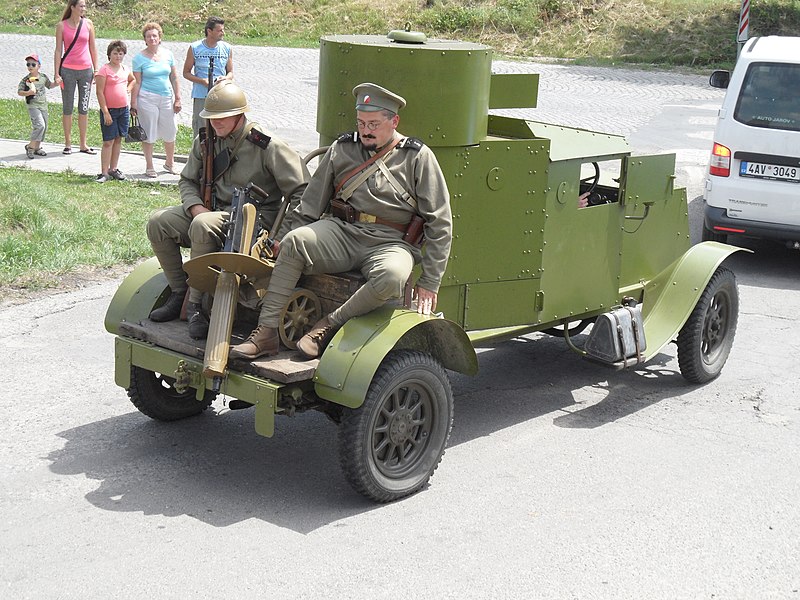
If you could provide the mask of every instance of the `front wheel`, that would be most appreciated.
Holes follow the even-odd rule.
[[[713,275],[687,321],[679,333],[677,341],[679,367],[684,378],[693,383],[701,384],[712,380],[718,376],[727,360],[732,346],[738,319],[738,293],[734,273],[725,267],[719,267]]]
[[[132,366],[131,371],[131,384],[127,391],[130,400],[139,411],[151,418],[162,421],[173,421],[200,414],[209,407],[215,396],[213,392],[206,390],[202,402],[196,399],[196,392],[192,387],[183,392],[178,392],[174,386],[175,382],[173,378],[140,367]]]
[[[389,352],[374,376],[362,407],[344,412],[339,436],[341,465],[346,478],[356,491],[377,502],[390,502],[416,492],[426,484],[441,461],[452,426],[453,416],[453,398],[449,380],[443,367],[430,355],[415,351],[402,350]]]

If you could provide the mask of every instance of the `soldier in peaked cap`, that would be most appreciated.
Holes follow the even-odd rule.
[[[229,81],[223,81],[212,88],[205,100],[201,117],[209,120],[216,135],[214,154],[216,158],[214,166],[214,182],[215,210],[211,211],[204,207],[199,185],[203,178],[203,163],[200,136],[195,137],[191,152],[180,177],[179,186],[182,204],[157,210],[150,216],[146,232],[173,293],[165,304],[151,312],[149,319],[160,322],[173,320],[179,317],[188,286],[180,249],[184,247],[191,248],[191,259],[221,249],[224,237],[222,227],[228,216],[234,188],[253,183],[268,193],[269,197],[259,208],[260,217],[270,228],[277,214],[283,198],[290,198],[290,210],[298,204],[309,178],[308,170],[298,154],[282,141],[265,133],[258,124],[248,120],[245,113],[249,108],[246,96],[239,86]],[[190,337],[201,340],[207,336],[209,321],[201,309],[202,292],[191,287],[187,307]],[[287,218],[277,238],[288,230]]]
[[[326,152],[292,216],[292,231],[283,238],[277,260],[261,310],[258,326],[243,343],[231,348],[231,357],[248,358],[276,354],[279,349],[279,315],[302,274],[334,273],[357,269],[368,279],[342,306],[322,318],[298,343],[298,350],[307,358],[319,357],[329,337],[350,318],[368,313],[394,298],[400,298],[415,263],[421,262],[422,273],[415,286],[418,313],[429,314],[436,309],[438,291],[448,258],[452,235],[452,219],[446,182],[433,152],[419,140],[402,136],[397,130],[400,118],[397,113],[407,104],[402,97],[374,83],[363,83],[354,88],[357,131],[342,134]],[[424,233],[424,255],[420,249],[421,239],[413,232],[417,224]]]

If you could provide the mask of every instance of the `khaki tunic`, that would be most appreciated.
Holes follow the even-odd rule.
[[[289,211],[298,204],[309,179],[309,173],[299,155],[281,140],[271,138],[265,148],[244,138],[247,129],[245,120],[245,127],[229,136],[215,141],[215,155],[229,149],[236,152],[232,166],[216,181],[216,212],[202,213],[193,219],[189,211],[192,206],[203,205],[199,187],[203,172],[199,138],[195,138],[191,153],[181,174],[179,183],[182,205],[157,210],[151,215],[147,225],[147,233],[155,254],[173,291],[179,291],[187,288],[180,247],[190,247],[192,258],[219,250],[223,241],[222,223],[228,218],[234,187],[242,188],[252,182],[268,193],[268,199],[259,206],[261,221],[271,228],[284,197],[289,199]],[[278,239],[289,230],[290,211],[278,235]],[[190,301],[199,301],[200,295],[197,290],[191,290]],[[254,129],[261,130],[254,123]]]
[[[243,187],[252,182],[268,193],[269,197],[260,209],[259,213],[270,226],[274,221],[283,198],[290,198],[289,212],[278,236],[278,240],[290,227],[289,218],[293,209],[297,206],[309,180],[309,173],[299,155],[284,142],[273,137],[265,148],[242,138],[247,130],[248,120],[242,129],[225,138],[217,138],[215,145],[215,156],[227,150],[236,151],[236,158],[231,166],[215,183],[217,210],[228,211],[235,187]],[[202,179],[203,167],[199,138],[195,138],[190,155],[180,177],[179,186],[183,208],[188,216],[190,207],[204,203],[200,194],[200,183]],[[262,131],[257,123],[252,123],[255,129]]]
[[[404,199],[379,170],[374,173],[353,192],[349,202],[355,209],[396,223],[407,224],[415,213],[424,218],[425,248],[424,256],[417,248],[403,242],[422,265],[422,274],[416,285],[437,293],[448,261],[452,234],[452,219],[446,182],[433,152],[426,146],[415,140],[406,139],[382,159],[394,177],[417,201],[416,209]],[[365,150],[355,134],[346,134],[335,141],[323,157],[298,206],[292,216],[292,229],[308,224],[318,219],[326,212],[341,178],[375,154]],[[398,241],[403,236],[400,232],[388,226],[354,222],[353,226],[361,233],[360,242],[367,246],[375,246],[390,241]]]

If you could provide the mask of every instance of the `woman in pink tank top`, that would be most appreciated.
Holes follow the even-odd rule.
[[[80,141],[80,152],[91,154],[97,153],[87,145],[88,107],[92,81],[99,67],[96,48],[94,27],[92,21],[84,17],[86,9],[86,0],[68,0],[62,18],[55,28],[56,40],[54,58],[55,81],[61,85],[63,106],[63,114],[62,118],[65,142],[64,154],[71,154],[72,113],[74,109],[75,89],[78,88],[78,122]]]

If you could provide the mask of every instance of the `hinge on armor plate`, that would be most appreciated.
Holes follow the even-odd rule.
[[[544,307],[544,291],[540,290],[541,291],[537,291],[535,295],[534,308],[537,312],[541,312]]]

